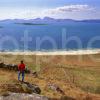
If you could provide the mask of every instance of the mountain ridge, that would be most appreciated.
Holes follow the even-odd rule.
[[[100,23],[100,19],[88,19],[82,20],[68,19],[57,19],[49,17],[43,17],[45,18],[41,18],[29,19],[10,19],[0,20],[0,22],[5,22],[9,21],[18,22],[91,22],[94,23],[92,22]]]

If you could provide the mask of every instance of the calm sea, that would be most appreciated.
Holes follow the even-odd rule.
[[[100,48],[100,23],[93,23],[81,22],[77,22],[59,23],[52,23],[36,25],[27,25],[19,24],[11,22],[6,22],[0,22],[0,50],[4,51],[9,50],[9,51],[18,50],[29,50],[33,51],[38,50],[66,50],[75,49]]]

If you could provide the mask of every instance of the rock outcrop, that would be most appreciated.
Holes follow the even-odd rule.
[[[10,94],[6,96],[2,96],[1,95],[0,100],[49,100],[47,97],[38,95],[39,94],[32,94],[18,93],[8,93]]]
[[[52,90],[58,92],[63,95],[66,94],[64,92],[58,85],[54,84],[48,84],[48,87]]]
[[[25,92],[25,88],[26,90],[30,90],[31,94],[32,93],[40,94],[41,93],[41,89],[39,88],[40,87],[34,84],[31,84],[27,82],[23,82],[25,83],[22,83],[22,86]]]
[[[10,64],[0,63],[0,68],[11,70],[18,71],[18,65],[12,64]],[[25,70],[25,73],[30,74],[30,71],[27,67]]]

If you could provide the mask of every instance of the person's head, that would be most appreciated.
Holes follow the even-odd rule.
[[[23,60],[22,59],[21,64],[23,64]]]

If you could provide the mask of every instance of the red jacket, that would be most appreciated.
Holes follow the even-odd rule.
[[[25,64],[19,64],[18,67],[19,72],[20,71],[24,71],[25,69]]]

